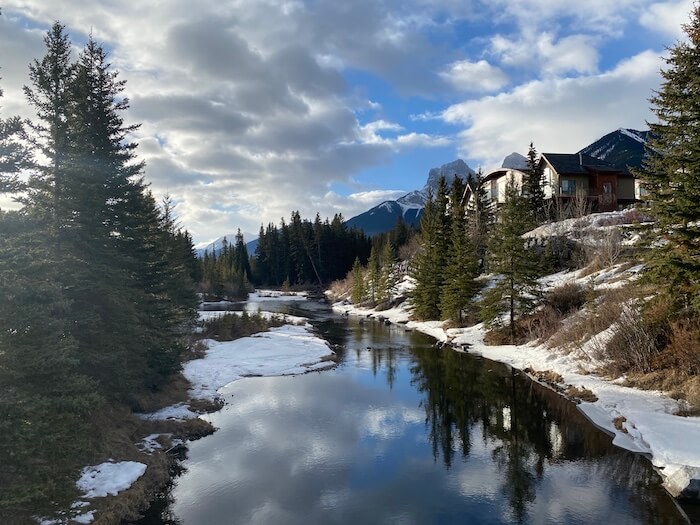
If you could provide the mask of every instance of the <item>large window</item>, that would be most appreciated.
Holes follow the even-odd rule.
[[[576,181],[568,179],[561,179],[561,195],[576,195],[577,188],[576,187]]]

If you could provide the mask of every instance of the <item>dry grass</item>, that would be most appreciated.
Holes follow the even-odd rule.
[[[622,310],[621,306],[637,299],[644,293],[635,284],[622,287],[604,290],[600,292],[594,292],[590,289],[585,292],[588,299],[584,309],[573,317],[557,332],[548,340],[549,347],[555,347],[566,349],[580,348],[595,335],[607,329],[619,319]]]
[[[613,419],[613,424],[616,429],[621,432],[626,434],[628,433],[627,429],[626,429],[623,424],[628,420],[623,416],[619,416]]]
[[[588,389],[584,387],[578,387],[571,385],[567,388],[566,393],[567,397],[578,403],[582,401],[589,402],[594,402],[598,400],[597,396],[593,392]]]
[[[562,376],[556,372],[549,370],[539,371],[529,368],[524,369],[525,372],[536,380],[549,386],[557,392],[561,392],[564,390],[562,386],[564,380]]]

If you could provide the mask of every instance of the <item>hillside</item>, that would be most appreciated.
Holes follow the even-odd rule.
[[[606,135],[578,152],[607,161],[617,167],[632,169],[641,167],[645,149],[645,146],[650,132],[621,128]]]

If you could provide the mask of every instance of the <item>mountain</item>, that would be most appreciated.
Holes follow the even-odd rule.
[[[362,229],[368,235],[373,235],[391,230],[396,224],[400,216],[407,224],[418,226],[421,212],[427,201],[427,197],[430,190],[434,193],[437,189],[439,178],[444,176],[449,186],[457,175],[465,181],[469,174],[474,175],[476,174],[461,158],[437,168],[433,168],[429,170],[427,181],[422,190],[411,192],[394,201],[386,201],[371,209],[346,221],[347,226]]]
[[[621,128],[606,135],[578,152],[604,160],[620,168],[638,168],[641,166],[647,140],[649,136],[649,131],[643,131]]]
[[[526,171],[528,168],[527,164],[528,160],[525,156],[516,152],[514,152],[504,158],[501,168],[506,169],[514,169],[522,171]]]
[[[218,254],[221,249],[224,238],[226,239],[229,244],[234,245],[236,233],[224,235],[211,242],[207,243],[206,242],[197,244],[195,248],[196,255],[200,258],[204,256],[205,250],[210,254],[214,253]],[[252,234],[243,232],[244,239],[254,239],[247,242],[246,247],[249,255],[254,255],[258,242],[258,236]]]

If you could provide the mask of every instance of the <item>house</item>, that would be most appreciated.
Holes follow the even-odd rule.
[[[569,154],[543,153],[539,161],[543,176],[542,182],[545,198],[564,209],[571,210],[573,206],[580,206],[592,211],[611,211],[637,203],[639,190],[635,182],[635,178],[627,169],[616,167],[605,161],[580,153]],[[522,187],[527,175],[523,170],[511,168],[500,168],[487,174],[485,180],[492,202],[498,205],[505,201],[505,189],[509,180]]]
[[[571,154],[543,153],[540,160],[540,165],[542,169],[545,197],[549,199],[557,199],[563,205],[570,205],[576,200],[585,197],[590,210],[599,212],[612,211],[637,203],[635,192],[635,177],[626,169],[617,167],[605,161],[580,153]]]

